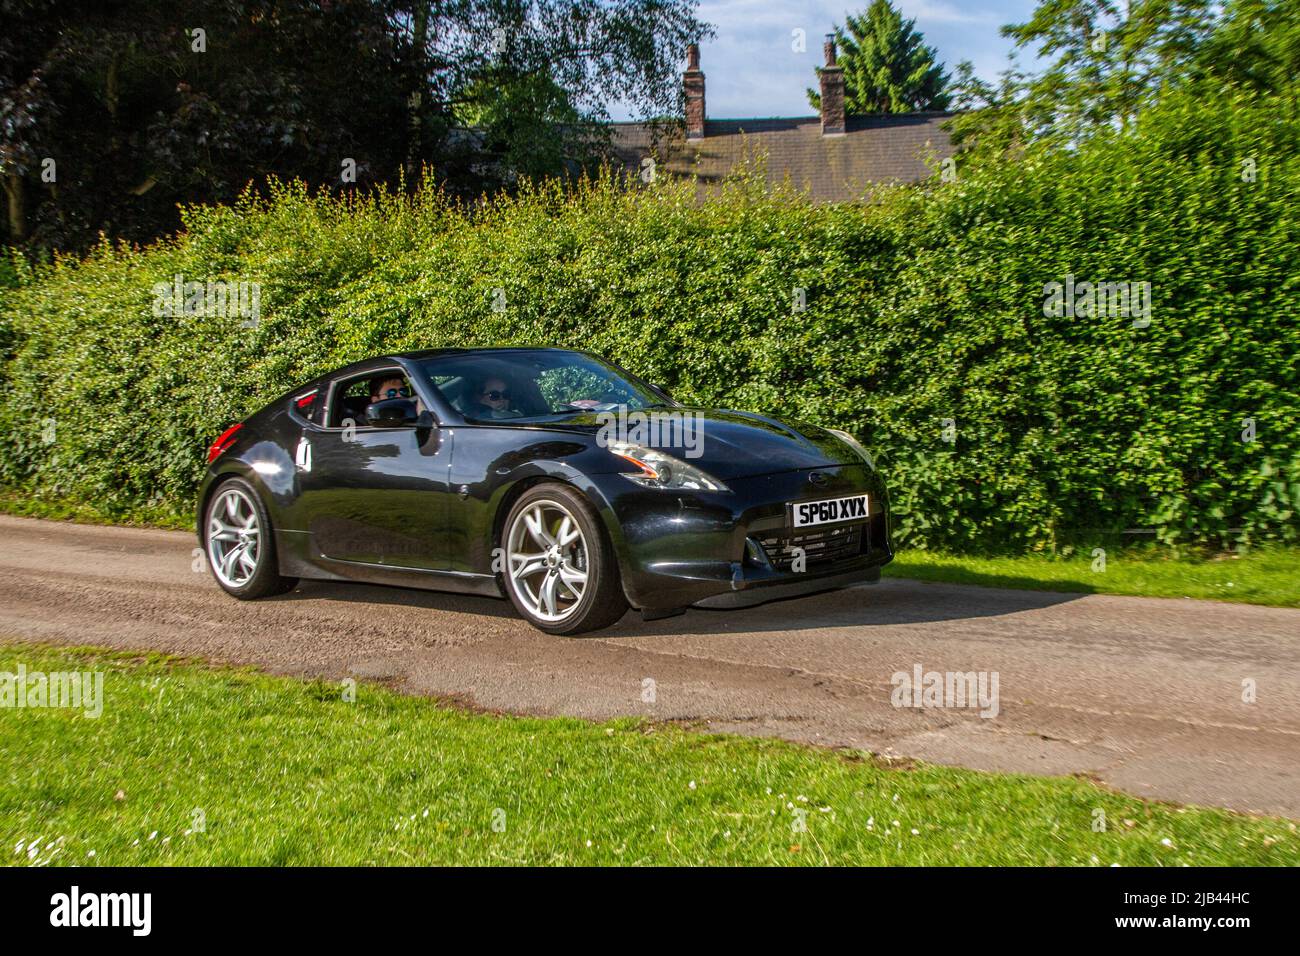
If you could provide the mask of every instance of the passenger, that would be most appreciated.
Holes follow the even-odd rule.
[[[498,377],[492,376],[483,380],[471,393],[469,405],[466,414],[471,417],[485,419],[496,419],[510,417],[517,417],[519,413],[512,408],[510,391],[505,381]]]

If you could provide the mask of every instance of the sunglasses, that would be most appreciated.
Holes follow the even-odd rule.
[[[483,396],[492,401],[497,401],[510,398],[510,393],[507,391],[489,390],[482,393]]]
[[[408,398],[412,395],[410,387],[404,387],[400,388],[389,388],[386,392],[386,399],[392,399],[400,397],[404,398]]]

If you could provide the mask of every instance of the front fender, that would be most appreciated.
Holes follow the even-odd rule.
[[[493,520],[475,534],[474,549],[486,556],[484,571],[490,571],[492,551],[498,546],[506,518],[515,501],[529,488],[541,482],[550,481],[564,483],[581,492],[594,507],[623,570],[625,551],[623,529],[601,483],[570,463],[563,461],[543,459],[528,461],[500,476],[501,481],[493,488],[488,505]]]

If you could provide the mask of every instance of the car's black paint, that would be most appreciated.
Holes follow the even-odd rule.
[[[623,476],[632,466],[597,444],[598,419],[585,414],[542,424],[470,423],[423,377],[419,363],[442,352],[422,352],[376,358],[340,369],[281,397],[247,419],[229,449],[210,466],[199,495],[200,537],[203,511],[211,492],[227,476],[238,475],[257,488],[273,524],[281,573],[292,577],[355,581],[502,596],[493,556],[506,512],[521,492],[538,481],[563,481],[585,495],[597,512],[618,560],[624,592],[632,607],[657,610],[696,604],[731,606],[878,579],[880,567],[892,559],[886,490],[879,476],[856,452],[824,429],[741,412],[668,405],[666,411],[702,414],[704,422],[703,456],[690,461],[728,485],[730,492],[674,491],[641,487]],[[789,534],[786,503],[862,492],[870,494],[871,514],[859,554],[801,572],[781,571],[746,539]],[[428,411],[414,424],[349,430],[321,425],[335,383],[399,367]],[[394,399],[379,403],[406,421],[415,407],[413,400]],[[308,412],[299,411],[298,399],[318,393]]]

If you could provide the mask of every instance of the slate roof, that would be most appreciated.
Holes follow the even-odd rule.
[[[687,141],[680,125],[665,127],[637,122],[611,123],[613,148],[619,161],[631,174],[639,170],[644,156],[655,155],[658,175],[699,176],[701,191],[706,191],[747,158],[765,154],[767,180],[774,185],[789,177],[795,187],[807,190],[815,201],[842,201],[856,199],[875,182],[914,182],[929,176],[935,169],[926,165],[926,156],[933,152],[935,164],[954,153],[949,135],[940,125],[954,114],[945,112],[848,116],[845,135],[822,137],[819,117],[705,120],[705,138]]]

